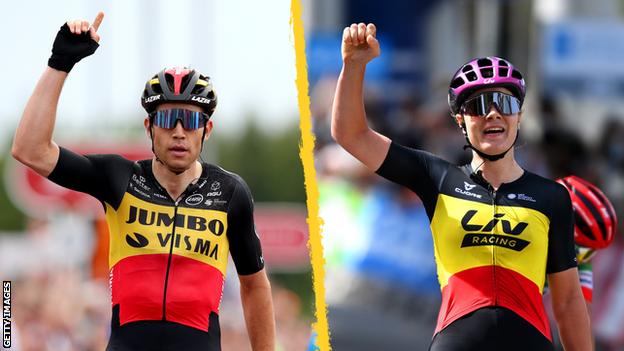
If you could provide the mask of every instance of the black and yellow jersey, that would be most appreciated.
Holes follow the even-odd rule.
[[[392,143],[386,158],[376,173],[390,180],[408,187],[421,198],[429,218],[433,239],[438,278],[442,294],[442,302],[436,329],[436,333],[466,314],[485,307],[498,306],[509,309],[527,321],[548,338],[552,340],[547,317],[542,302],[542,295],[546,274],[559,272],[576,266],[573,232],[573,215],[570,198],[565,188],[553,181],[543,178],[525,170],[520,178],[510,183],[504,183],[495,191],[482,178],[473,173],[469,165],[461,167],[452,164],[424,151],[414,150]]]
[[[220,350],[220,331],[218,317],[229,252],[233,258],[238,274],[245,275],[259,272],[264,267],[259,240],[254,228],[252,199],[248,187],[240,177],[219,167],[204,163],[201,177],[188,187],[178,199],[172,199],[153,176],[151,159],[134,162],[117,155],[92,155],[82,156],[62,148],[58,162],[49,179],[62,186],[92,195],[103,203],[110,232],[109,263],[113,313],[112,330],[109,350],[123,349],[133,343],[132,349],[156,349]]]

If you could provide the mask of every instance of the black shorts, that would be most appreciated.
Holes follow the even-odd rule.
[[[111,334],[106,351],[177,351],[181,350],[188,351],[221,351],[220,338],[220,327],[215,313],[210,316],[211,321],[209,333],[194,328],[167,321],[143,321],[131,322],[121,326],[119,324],[119,311],[118,306],[114,306],[111,327]]]
[[[510,310],[500,307],[487,307],[468,314],[455,321],[434,336],[429,351],[498,351],[502,350],[509,351],[524,351],[528,350],[535,351],[554,351],[553,343],[528,322]]]

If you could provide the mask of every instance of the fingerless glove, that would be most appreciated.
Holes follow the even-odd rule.
[[[94,53],[99,46],[99,44],[90,37],[90,33],[88,31],[78,35],[71,32],[66,22],[60,29],[53,44],[51,57],[48,61],[48,65],[52,68],[66,72],[70,72],[74,65],[82,59]]]

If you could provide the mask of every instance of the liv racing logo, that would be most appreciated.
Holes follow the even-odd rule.
[[[502,218],[506,215],[503,213],[496,213],[493,219],[485,224],[471,223],[471,221],[478,211],[476,210],[468,210],[462,219],[461,223],[464,230],[467,231],[462,241],[461,247],[484,246],[489,246],[493,245],[517,251],[521,251],[531,243],[518,237],[529,225],[525,222],[519,222],[513,226],[509,220]],[[506,235],[493,233],[494,228],[500,223],[503,233]]]

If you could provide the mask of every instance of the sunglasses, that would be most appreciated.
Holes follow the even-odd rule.
[[[495,104],[498,111],[503,115],[512,115],[520,112],[522,104],[520,100],[513,96],[499,92],[485,92],[465,101],[462,105],[462,112],[465,114],[482,117],[487,115],[490,109],[491,104]]]
[[[174,129],[179,120],[182,124],[183,128],[187,130],[195,130],[201,128],[205,125],[209,118],[208,114],[201,112],[182,109],[170,109],[168,110],[161,110],[150,113],[149,116],[153,124],[161,128],[168,129]]]

